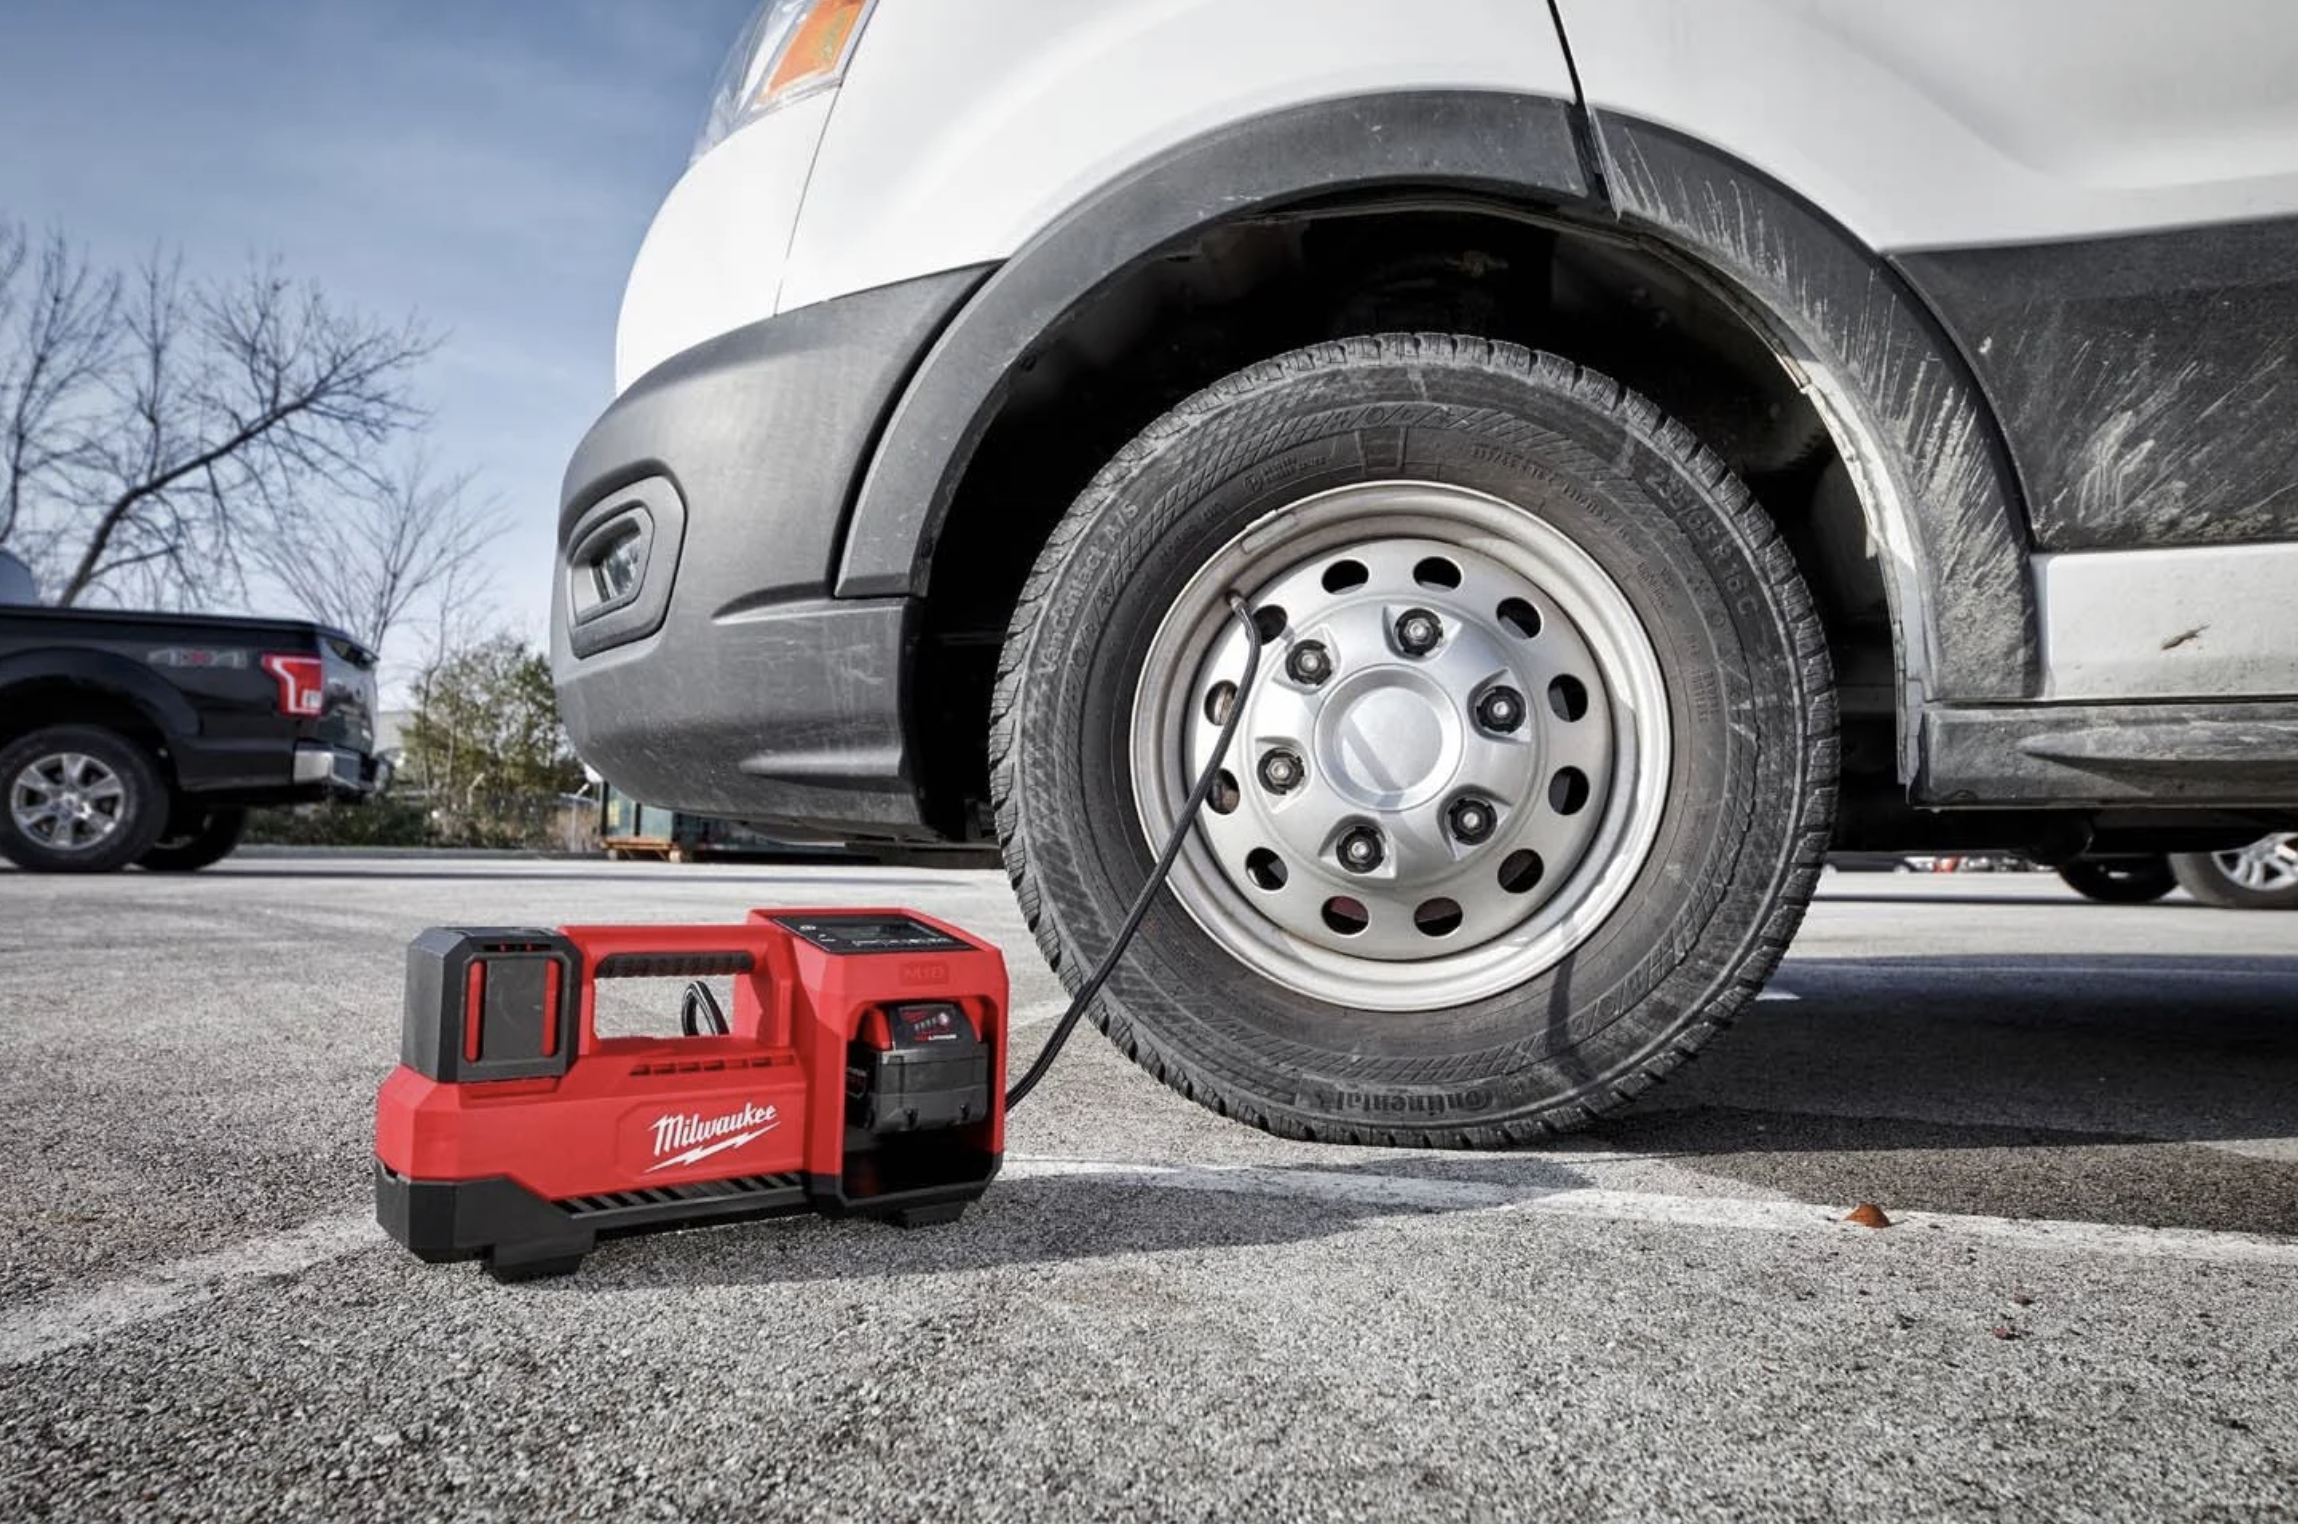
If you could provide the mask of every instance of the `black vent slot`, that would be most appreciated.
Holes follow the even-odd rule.
[[[707,1205],[731,1212],[786,1209],[803,1203],[803,1186],[799,1175],[786,1174],[747,1176],[569,1198],[558,1203],[568,1214],[603,1226],[692,1214],[697,1206]]]

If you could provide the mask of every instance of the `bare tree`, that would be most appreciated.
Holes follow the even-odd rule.
[[[391,326],[337,308],[318,290],[260,266],[238,281],[188,281],[178,261],[153,256],[128,279],[100,272],[58,235],[34,247],[21,229],[0,224],[0,541],[23,553],[66,605],[98,589],[176,605],[234,596],[244,589],[242,554],[262,538],[300,528],[312,501],[375,488],[383,446],[425,420],[406,392],[407,379],[436,342],[414,322]]]
[[[116,361],[120,283],[117,276],[98,276],[59,238],[50,238],[34,253],[30,240],[19,227],[0,223],[0,430],[0,546],[36,529],[31,522],[49,484],[68,474],[86,456],[92,424],[90,399]]]
[[[428,457],[417,452],[397,469],[351,486],[331,509],[302,515],[295,525],[251,542],[251,558],[313,615],[343,629],[380,651],[389,633],[426,595],[437,591],[440,601],[460,603],[469,591],[478,556],[503,529],[498,514],[470,501],[468,473],[439,477]]]

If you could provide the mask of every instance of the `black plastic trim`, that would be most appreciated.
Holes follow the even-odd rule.
[[[2000,416],[2025,485],[2038,543],[2048,550],[2140,548],[2298,539],[2298,216],[2077,241],[1909,253],[1897,262],[1957,338]]]
[[[408,1068],[440,1082],[459,1083],[564,1076],[575,1052],[579,1019],[581,956],[574,944],[558,932],[539,928],[477,928],[431,927],[409,943],[400,1060]],[[473,965],[483,964],[478,1057],[467,1056],[465,1046]],[[557,968],[555,1007],[544,1004],[549,964]]]
[[[394,1172],[378,1158],[374,1164],[377,1222],[390,1236],[428,1263],[447,1263],[501,1251],[515,1259],[578,1258],[595,1246],[597,1232],[574,1222],[565,1211],[506,1177],[459,1181],[414,1180]]]
[[[869,1195],[851,1194],[853,1182],[833,1176],[791,1174],[743,1177],[553,1201],[502,1175],[462,1180],[421,1180],[399,1174],[378,1158],[374,1162],[376,1220],[389,1236],[428,1263],[445,1263],[481,1258],[497,1269],[514,1271],[527,1266],[570,1271],[601,1239],[706,1225],[719,1225],[806,1213],[881,1218],[906,1227],[953,1220],[964,1204],[978,1198],[1000,1169],[1002,1155],[958,1151],[935,1183]]]
[[[2132,805],[2158,807],[2286,808],[2298,795],[2298,700],[2200,704],[2064,704],[1932,709],[1922,718],[1923,765],[1912,790],[1914,801],[1925,805],[2046,806]]]
[[[903,700],[915,612],[913,600],[840,601],[816,598],[753,610],[723,620],[683,619],[676,607],[663,632],[557,672],[562,709],[579,752],[626,793],[667,808],[851,837],[908,838],[926,833],[904,727]]]
[[[1210,226],[1331,196],[1394,186],[1496,193],[1563,204],[1588,197],[1569,102],[1508,93],[1448,90],[1398,92],[1327,100],[1228,124],[1151,159],[1088,196],[1006,262],[949,325],[919,368],[891,417],[857,499],[835,583],[839,597],[921,595],[926,588],[933,545],[974,451],[1029,352],[1098,288],[1168,246]]]
[[[377,1159],[375,1171],[378,1222],[390,1236],[428,1263],[446,1263],[480,1257],[509,1266],[556,1260],[579,1260],[601,1239],[669,1229],[729,1223],[805,1213],[817,1206],[801,1176],[756,1176],[553,1202],[504,1175],[457,1181],[418,1180],[399,1175]]]
[[[826,302],[737,330],[669,360],[635,383],[586,436],[568,469],[562,507],[553,630],[553,668],[569,733],[582,756],[628,794],[672,809],[870,837],[926,836],[904,737],[902,698],[912,614],[905,600],[834,602],[827,595],[838,525],[892,400],[935,334],[981,280],[981,269],[955,270]],[[657,526],[641,598],[606,618],[652,621],[644,630],[614,626],[609,644],[584,639],[566,591],[583,538],[642,489]],[[684,522],[674,555],[660,541],[674,502]]]
[[[1681,251],[1709,275],[1729,282],[1743,307],[1816,363],[1838,377],[1865,433],[1882,447],[1903,508],[1901,529],[1920,587],[1926,649],[1901,641],[1901,665],[1930,701],[2009,701],[2036,694],[2041,668],[2038,622],[2026,564],[2025,515],[1992,411],[1951,341],[1892,266],[1808,202],[1744,164],[1669,129],[1611,112],[1591,112],[1614,206],[1622,221]],[[1911,624],[1894,593],[1902,635]]]

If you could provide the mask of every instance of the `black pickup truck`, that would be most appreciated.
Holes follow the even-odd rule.
[[[104,872],[135,863],[152,870],[189,871],[217,861],[236,847],[250,807],[372,794],[386,777],[373,754],[376,656],[339,631],[296,621],[34,607],[0,600],[0,857],[34,871]]]

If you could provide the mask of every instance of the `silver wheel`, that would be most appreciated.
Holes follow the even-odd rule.
[[[2298,834],[2278,834],[2265,837],[2242,848],[2212,854],[2212,860],[2226,879],[2246,890],[2269,893],[2298,891]]]
[[[83,753],[66,751],[36,757],[20,769],[9,788],[9,809],[16,828],[33,843],[61,852],[89,852],[108,840],[119,827],[129,803],[128,791],[119,776],[101,760]]]
[[[1209,936],[1254,971],[1307,997],[1378,1011],[1440,1010],[1495,995],[1554,965],[1617,907],[1647,855],[1659,825],[1671,752],[1665,693],[1651,639],[1617,584],[1569,538],[1522,508],[1465,487],[1400,481],[1352,485],[1307,498],[1255,523],[1214,554],[1177,597],[1151,644],[1134,704],[1129,753],[1143,829],[1152,841],[1166,834],[1232,703],[1246,706],[1224,777],[1171,879],[1174,895]],[[1258,612],[1266,648],[1252,692],[1236,693],[1245,639],[1229,620],[1223,594],[1239,588]]]

